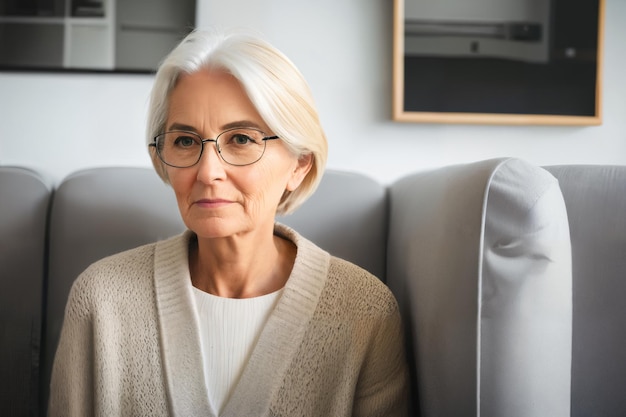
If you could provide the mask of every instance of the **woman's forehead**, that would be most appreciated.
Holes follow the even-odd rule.
[[[217,129],[224,130],[230,127],[239,127],[243,125],[247,127],[254,127],[269,133],[268,127],[249,98],[241,84],[234,76],[221,70],[203,70],[181,76],[170,95],[167,122],[167,126],[174,123],[194,126],[199,124],[198,129],[208,124],[213,130]]]

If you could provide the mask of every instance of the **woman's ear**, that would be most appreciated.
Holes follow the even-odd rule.
[[[286,191],[292,192],[297,189],[312,167],[313,165],[313,154],[307,154],[300,156],[292,172],[286,187]]]

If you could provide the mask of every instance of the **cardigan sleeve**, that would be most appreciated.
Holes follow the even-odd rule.
[[[90,416],[94,414],[94,392],[93,329],[87,293],[79,278],[73,285],[68,298],[62,330],[56,353],[52,372],[48,413],[49,417],[64,416],[70,417],[77,416]]]
[[[372,341],[359,377],[353,410],[353,416],[363,417],[386,416],[384,417],[406,416],[408,412],[408,372],[401,320],[397,305],[394,300],[393,307],[381,320]]]

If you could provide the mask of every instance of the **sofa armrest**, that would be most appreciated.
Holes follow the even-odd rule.
[[[390,185],[390,225],[387,281],[399,302],[407,328],[409,348],[413,358],[414,408],[423,416],[570,416],[571,301],[571,255],[566,211],[557,181],[543,169],[516,159],[497,159],[414,174]]]
[[[38,415],[39,361],[42,325],[42,309],[41,304],[44,288],[47,216],[52,189],[51,183],[37,172],[26,168],[2,166],[0,170],[0,385],[0,415]]]

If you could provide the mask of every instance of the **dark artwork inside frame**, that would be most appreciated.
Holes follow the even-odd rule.
[[[598,67],[600,0],[554,0],[542,6],[543,20],[526,22],[510,21],[480,23],[472,22],[422,20],[405,17],[405,48],[403,62],[404,79],[403,92],[404,112],[445,112],[571,116],[595,116],[598,108]]]

